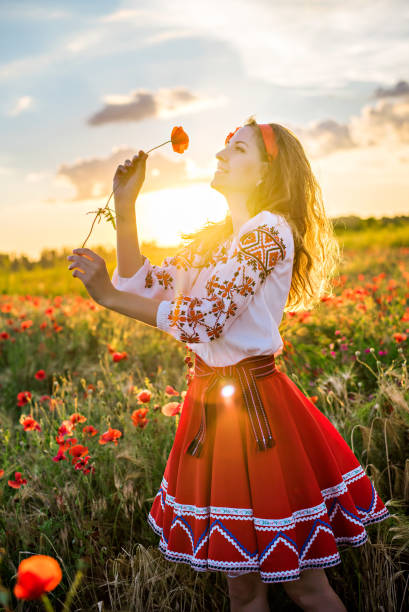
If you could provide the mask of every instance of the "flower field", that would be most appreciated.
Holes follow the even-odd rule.
[[[177,427],[191,365],[184,346],[162,332],[103,308],[80,291],[80,282],[58,261],[53,269],[14,272],[0,298],[0,604],[7,610],[62,610],[68,591],[70,610],[229,610],[226,579],[219,573],[197,574],[186,565],[166,562],[157,548],[158,539],[145,520],[158,489]],[[369,475],[392,515],[390,520],[367,527],[371,543],[342,553],[343,564],[327,569],[329,579],[349,610],[405,610],[404,601],[409,595],[409,382],[407,360],[409,353],[409,246],[387,244],[374,228],[372,242],[354,237],[344,243],[344,264],[334,282],[333,295],[325,297],[314,312],[285,312],[280,329],[285,349],[277,359],[278,368],[284,371],[335,425]],[[271,609],[298,610],[278,584],[270,589]],[[21,561],[38,554],[38,573],[33,558],[32,573],[18,572]],[[44,556],[52,557],[58,565],[49,564],[50,582],[42,581]],[[34,288],[46,284],[41,292]]]

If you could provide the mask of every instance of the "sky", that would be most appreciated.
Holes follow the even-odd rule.
[[[409,3],[405,0],[181,0],[117,1],[0,0],[0,252],[38,258],[43,250],[81,247],[89,231],[97,209],[108,202],[116,167],[142,149],[146,151],[170,139],[173,126],[182,126],[189,136],[189,147],[182,155],[173,151],[170,143],[152,152],[148,157],[145,182],[135,204],[140,241],[156,240],[160,245],[178,244],[182,232],[194,231],[208,221],[220,221],[228,212],[225,197],[209,185],[217,165],[216,153],[223,148],[226,135],[253,115],[259,123],[281,123],[299,137],[323,192],[325,209],[329,217],[356,215],[364,218],[409,214]],[[95,226],[86,246],[116,247],[116,234],[112,225],[102,218]]]

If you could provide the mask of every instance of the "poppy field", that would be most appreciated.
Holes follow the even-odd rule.
[[[145,521],[158,488],[176,432],[193,363],[184,346],[164,333],[102,307],[87,296],[79,279],[73,279],[62,256],[52,267],[8,272],[8,281],[2,280],[0,299],[0,607],[5,610],[82,610],[86,611],[181,610],[229,610],[226,578],[218,572],[197,573],[185,564],[170,563],[161,557],[156,536]],[[358,458],[392,515],[389,520],[368,526],[369,543],[342,552],[342,564],[325,570],[332,585],[350,611],[404,610],[409,593],[409,383],[407,359],[409,355],[409,224],[398,229],[399,243],[377,227],[342,235],[344,263],[333,283],[333,295],[324,297],[314,311],[285,312],[280,328],[285,348],[276,363],[334,424]],[[269,594],[272,609],[297,610],[279,585],[272,585]],[[106,263],[111,274],[116,260],[111,256]]]

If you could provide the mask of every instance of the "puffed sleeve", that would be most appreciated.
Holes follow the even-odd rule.
[[[111,281],[115,288],[121,291],[133,293],[141,296],[166,300],[167,299],[173,299],[178,292],[185,292],[190,290],[193,277],[198,270],[194,267],[197,263],[197,256],[190,251],[189,247],[186,247],[173,257],[164,259],[161,266],[152,265],[148,258],[144,257],[144,263],[134,275],[130,277],[123,277],[119,275],[117,266],[113,272]]]
[[[182,342],[191,343],[200,343],[209,342],[222,336],[237,317],[248,305],[253,296],[277,266],[287,257],[287,236],[272,223],[278,216],[264,211],[262,216],[258,215],[245,226],[245,230],[232,243],[228,258],[219,262],[208,271],[208,276],[201,294],[197,296],[184,292],[178,292],[171,301],[162,301],[159,305],[157,316],[157,326]],[[269,222],[260,224],[260,218]]]

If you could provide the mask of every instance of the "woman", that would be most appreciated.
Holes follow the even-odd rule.
[[[339,262],[339,248],[322,205],[321,192],[299,140],[286,128],[278,124],[258,124],[253,117],[226,137],[225,148],[216,155],[219,166],[210,185],[225,196],[231,213],[223,223],[209,225],[192,237],[189,244],[160,267],[152,265],[139,251],[136,229],[134,203],[145,177],[145,152],[119,166],[113,182],[117,215],[118,265],[109,281],[104,260],[88,249],[75,249],[74,267],[84,261],[82,279],[93,298],[106,307],[159,328],[184,343],[195,353],[194,375],[188,387],[179,424],[157,496],[148,515],[148,523],[160,537],[159,548],[168,560],[190,564],[193,569],[226,572],[232,610],[268,610],[267,584],[281,581],[287,593],[303,610],[347,610],[329,584],[324,568],[341,563],[340,546],[360,546],[368,540],[365,525],[387,519],[389,513],[359,462],[336,428],[274,362],[284,346],[278,329],[284,311],[312,307],[330,287],[329,280]]]

